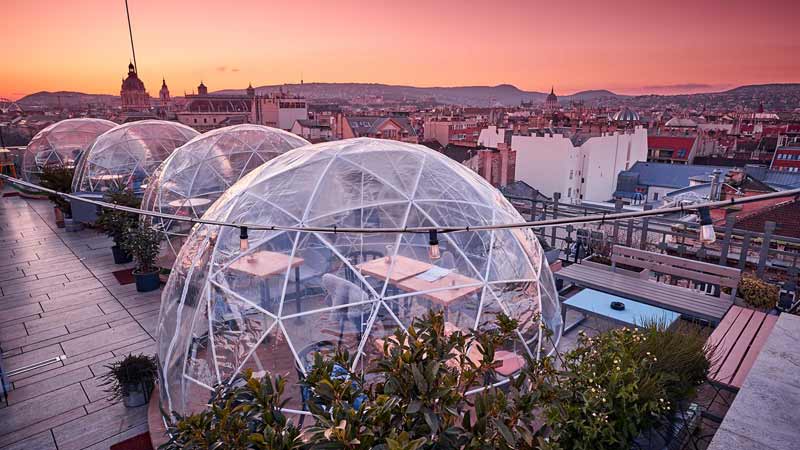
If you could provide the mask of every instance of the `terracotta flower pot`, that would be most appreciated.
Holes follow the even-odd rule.
[[[54,207],[55,222],[58,228],[64,228],[65,226],[65,222],[63,213],[59,207]]]

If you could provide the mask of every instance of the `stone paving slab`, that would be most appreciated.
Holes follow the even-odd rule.
[[[11,377],[12,386],[7,405],[0,406],[0,450],[34,449],[51,450],[107,449],[115,443],[147,431],[146,407],[129,409],[117,402],[109,401],[99,378],[107,371],[105,366],[131,353],[155,354],[156,349],[153,337],[160,301],[160,292],[138,294],[133,286],[120,286],[111,273],[133,265],[114,265],[109,249],[113,243],[105,236],[91,229],[69,234],[54,226],[52,204],[45,200],[28,200],[17,197],[0,198],[0,345],[6,369],[10,370],[56,356],[67,355],[65,361]]]

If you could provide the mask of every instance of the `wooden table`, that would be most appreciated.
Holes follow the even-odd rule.
[[[393,257],[393,261],[389,262],[387,257],[380,258],[360,264],[356,266],[361,272],[380,279],[387,280],[399,288],[407,292],[420,292],[421,296],[446,307],[450,304],[482,289],[482,285],[470,286],[448,289],[444,289],[455,285],[459,285],[480,283],[480,281],[457,273],[452,272],[436,281],[430,282],[416,277],[435,265],[399,255]],[[425,292],[433,289],[443,289],[435,292]]]
[[[211,200],[205,198],[198,197],[194,198],[191,198],[174,200],[168,203],[168,205],[175,208],[190,207],[199,207],[207,205],[211,203]]]
[[[566,324],[566,312],[568,308],[580,311],[586,315],[591,315],[603,318],[622,325],[637,327],[654,322],[662,323],[668,327],[680,318],[681,314],[669,310],[637,302],[629,299],[590,289],[583,290],[566,300],[562,304],[562,323]],[[612,309],[610,305],[614,300],[625,304],[625,309],[620,311]],[[582,319],[567,327],[562,333],[566,333],[581,323]]]
[[[247,255],[242,256],[227,267],[232,270],[236,271],[264,279],[284,273],[287,267],[294,268],[295,272],[296,300],[296,311],[301,313],[300,296],[300,267],[304,262],[303,258],[296,256],[292,258],[287,254],[263,250],[259,250]],[[267,280],[264,284],[266,297],[265,302],[270,302],[269,288],[269,284]]]

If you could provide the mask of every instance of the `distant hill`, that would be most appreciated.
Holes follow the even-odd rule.
[[[477,106],[515,106],[526,100],[541,104],[546,98],[547,93],[521,90],[509,83],[495,86],[423,87],[369,83],[305,83],[303,84],[265,85],[256,88],[258,93],[274,92],[280,89],[318,101],[333,100],[352,101],[358,98],[381,97],[386,102],[406,101]],[[764,84],[742,86],[721,92],[673,95],[646,95],[632,96],[622,95],[606,90],[589,90],[567,95],[559,95],[559,101],[566,106],[570,101],[582,101],[588,104],[610,107],[628,106],[641,109],[673,107],[702,109],[746,107],[755,108],[762,104],[769,111],[790,111],[800,108],[800,84]],[[40,92],[26,96],[17,102],[21,107],[83,107],[93,104],[104,104],[119,105],[119,96],[62,91],[64,92]],[[213,94],[245,94],[244,89],[228,89],[214,92]]]
[[[268,85],[256,87],[258,93],[274,92],[280,89],[312,99],[318,100],[327,99],[351,100],[357,97],[381,97],[388,101],[408,100],[417,101],[431,101],[436,103],[481,106],[517,106],[523,101],[543,102],[547,96],[547,93],[532,91],[523,91],[512,85],[504,84],[493,86],[431,87],[421,87],[365,83],[305,83],[303,84]],[[615,98],[623,98],[605,89],[595,91],[586,91],[571,95],[559,97],[564,103],[573,100],[591,100],[602,97]],[[244,94],[244,90],[229,90],[214,91],[214,94]]]
[[[51,92],[43,91],[28,95],[16,101],[23,109],[35,107],[56,108],[85,107],[91,105],[96,105],[105,104],[116,105],[120,103],[119,96],[103,94],[89,94],[77,92],[65,91]]]

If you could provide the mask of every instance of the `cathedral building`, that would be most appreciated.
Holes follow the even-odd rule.
[[[128,76],[122,82],[120,94],[122,102],[122,110],[128,112],[144,112],[150,110],[150,98],[145,89],[144,83],[139,78],[134,66],[131,62],[128,67]]]

